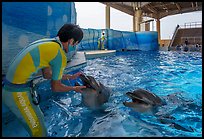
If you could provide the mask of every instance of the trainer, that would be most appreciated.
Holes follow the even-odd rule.
[[[76,79],[81,73],[81,72],[71,75],[66,74],[62,75],[67,64],[67,59],[66,54],[68,51],[69,46],[75,46],[81,41],[83,37],[83,33],[81,29],[78,25],[70,24],[64,24],[60,29],[56,37],[48,39],[42,39],[34,42],[30,44],[21,51],[14,59],[9,66],[8,71],[5,78],[3,82],[2,97],[3,102],[17,117],[31,136],[47,136],[47,130],[44,121],[44,116],[39,106],[39,97],[37,94],[32,80],[34,76],[40,69],[42,72],[42,74],[45,79],[51,79],[51,88],[53,92],[67,92],[72,90],[81,93],[81,89],[86,88],[85,86],[69,86],[62,84],[61,80]]]

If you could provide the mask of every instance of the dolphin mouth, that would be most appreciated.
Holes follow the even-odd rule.
[[[124,103],[129,103],[140,104],[144,104],[149,105],[149,104],[137,96],[137,95],[130,92],[127,92],[126,95],[133,101],[131,102],[126,102]]]
[[[94,89],[91,85],[91,81],[90,80],[86,75],[82,74],[79,76],[83,83],[83,85],[87,87],[87,88],[91,88]]]
[[[83,83],[83,85],[87,87],[88,88],[96,90],[100,92],[101,92],[101,86],[100,82],[97,82],[94,77],[85,75],[86,74],[81,74],[79,77]]]

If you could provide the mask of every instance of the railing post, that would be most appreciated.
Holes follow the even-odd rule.
[[[175,29],[171,40],[169,44],[169,47],[171,47],[175,38],[175,34],[177,33],[178,29],[180,26],[178,24]]]

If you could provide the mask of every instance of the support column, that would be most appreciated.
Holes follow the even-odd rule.
[[[142,30],[140,28],[140,24],[142,20],[142,10],[140,9],[136,9],[138,10],[135,10],[133,17],[133,30],[134,32]]]
[[[145,31],[150,31],[150,22],[146,22],[145,25]]]
[[[158,18],[157,17],[156,24],[158,35],[158,40],[159,46],[161,44],[161,40],[160,31],[160,19]]]
[[[106,5],[106,29],[110,29],[110,6]]]
[[[136,32],[135,27],[136,29],[135,24],[135,15],[133,15],[133,32]]]

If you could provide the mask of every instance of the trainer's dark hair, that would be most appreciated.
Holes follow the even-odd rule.
[[[78,42],[78,43],[82,40],[83,36],[83,32],[81,28],[77,25],[73,24],[64,24],[60,29],[58,32],[57,37],[58,35],[61,42],[66,42],[70,39],[73,38],[74,40],[74,44],[77,40]]]

